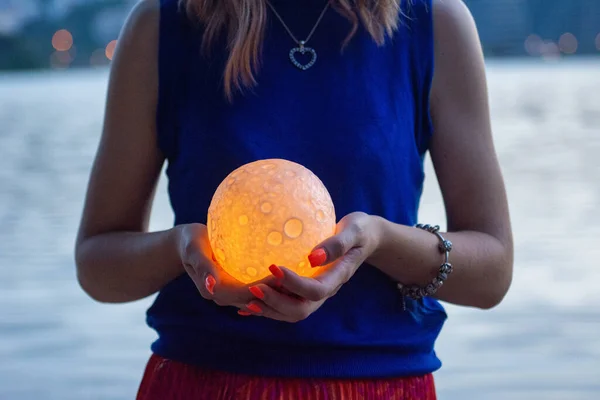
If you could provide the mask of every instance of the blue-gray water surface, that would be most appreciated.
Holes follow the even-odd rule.
[[[449,319],[436,348],[445,365],[435,374],[440,399],[591,400],[600,399],[600,243],[600,59],[551,63],[504,61],[487,64],[495,139],[509,193],[516,247],[514,283],[505,301],[491,312],[448,306]],[[144,313],[151,299],[125,305],[100,305],[88,298],[76,284],[72,251],[88,175],[99,138],[107,78],[106,70],[0,74],[0,399],[101,400],[133,399],[155,334],[145,326]],[[422,222],[444,222],[444,211],[430,164],[421,212]],[[154,207],[152,229],[168,228],[172,221],[163,178]]]

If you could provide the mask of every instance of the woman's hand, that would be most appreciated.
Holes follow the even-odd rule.
[[[244,308],[240,315],[259,315],[278,320],[290,322],[297,322],[305,319],[315,311],[328,299],[336,294],[342,285],[352,277],[360,265],[375,252],[380,241],[380,231],[377,218],[361,212],[355,212],[344,217],[337,225],[336,234],[318,245],[309,256],[312,267],[322,267],[312,278],[302,277],[284,267],[271,266],[270,270],[280,286],[276,290],[273,286],[266,283],[255,284],[248,289],[257,298]]]
[[[215,261],[209,241],[206,225],[194,223],[178,226],[179,255],[185,270],[193,281],[201,295],[206,299],[214,301],[218,306],[234,306],[238,308],[245,308],[254,298],[247,285],[242,284],[224,271]],[[262,284],[276,286],[277,278],[270,276],[258,282]]]

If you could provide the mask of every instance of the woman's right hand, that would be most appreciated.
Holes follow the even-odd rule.
[[[178,249],[181,261],[186,271],[195,284],[199,292],[205,299],[214,301],[218,306],[232,306],[245,311],[248,305],[256,298],[250,291],[248,287],[263,283],[276,288],[278,285],[277,279],[273,276],[269,276],[258,282],[248,285],[242,284],[224,271],[215,261],[208,237],[208,232],[205,225],[197,223],[178,226]]]

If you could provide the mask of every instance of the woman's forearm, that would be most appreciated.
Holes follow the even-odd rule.
[[[185,272],[180,260],[178,249],[178,227],[165,231],[149,233],[135,232],[114,232],[97,235],[82,239],[77,244],[76,253],[77,275],[81,286],[91,297],[98,301],[115,303],[133,301],[146,297],[158,291],[169,282]]]
[[[481,308],[491,308],[498,304],[504,297],[511,283],[513,255],[511,243],[503,243],[498,239],[485,233],[469,231],[456,232],[443,233],[444,237],[454,243],[449,262],[454,266],[452,273],[437,292],[435,296],[441,300],[456,304]],[[444,257],[438,249],[439,239],[434,235],[423,230],[393,223],[382,218],[374,217],[380,233],[380,242],[378,248],[367,261],[397,281],[406,284],[426,285],[435,277]]]

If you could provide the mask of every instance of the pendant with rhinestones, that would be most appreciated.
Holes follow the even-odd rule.
[[[292,64],[301,70],[306,70],[314,65],[317,59],[317,54],[314,49],[309,47],[305,47],[305,41],[299,41],[299,47],[292,48],[289,53],[290,61],[291,59]],[[304,55],[308,53],[311,57],[310,60],[306,63],[303,64],[296,59],[296,55],[299,54]]]

